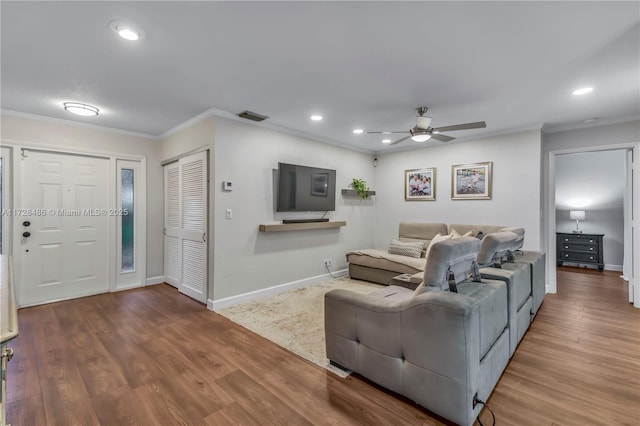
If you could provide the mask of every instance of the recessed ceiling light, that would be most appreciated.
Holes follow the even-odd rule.
[[[582,88],[574,90],[572,94],[575,95],[582,95],[587,94],[593,91],[593,88],[591,87],[584,87],[586,88]]]
[[[324,118],[322,116],[318,115],[313,115],[309,118],[313,121],[320,121]]]
[[[364,133],[363,129],[356,129],[352,131],[354,132],[352,133],[356,134],[360,134]]]
[[[383,138],[382,143],[387,144],[391,143],[391,139],[384,139]]]
[[[144,33],[139,29],[133,25],[121,22],[115,21],[109,22],[109,28],[121,37],[129,41],[136,41],[144,37]]]
[[[138,32],[128,28],[124,28],[120,29],[119,27],[118,32],[118,34],[123,38],[127,40],[134,41],[138,40],[140,38],[140,34]]]
[[[65,110],[72,113],[83,116],[97,116],[99,113],[99,109],[93,106],[81,103],[73,102],[64,102],[63,105]]]

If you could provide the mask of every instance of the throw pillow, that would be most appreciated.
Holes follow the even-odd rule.
[[[420,258],[424,244],[421,242],[405,242],[394,239],[392,239],[388,250],[390,254],[395,254],[402,255],[410,257]]]
[[[461,235],[456,229],[452,229],[451,233],[449,234],[451,239],[456,239],[456,238],[472,236],[473,232],[471,231],[466,232],[466,233]]]
[[[440,235],[438,232],[433,238],[428,248],[427,247],[425,258],[429,259],[428,258],[431,247],[435,244],[441,241],[445,241],[451,239],[451,235],[448,234],[444,235]]]

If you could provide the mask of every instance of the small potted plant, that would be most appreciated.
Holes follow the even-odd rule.
[[[369,188],[366,183],[365,179],[361,179],[353,178],[351,183],[350,186],[360,195],[362,199],[365,199],[369,197]]]

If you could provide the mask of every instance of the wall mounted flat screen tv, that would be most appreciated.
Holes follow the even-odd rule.
[[[277,212],[309,211],[335,211],[335,198],[336,174],[335,170],[283,163],[278,163],[277,196]]]

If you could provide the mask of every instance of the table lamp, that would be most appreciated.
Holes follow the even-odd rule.
[[[576,220],[576,230],[573,231],[573,233],[581,233],[583,232],[579,230],[579,221],[585,219],[585,211],[581,210],[577,210],[573,211],[570,211],[570,219],[572,220]]]

